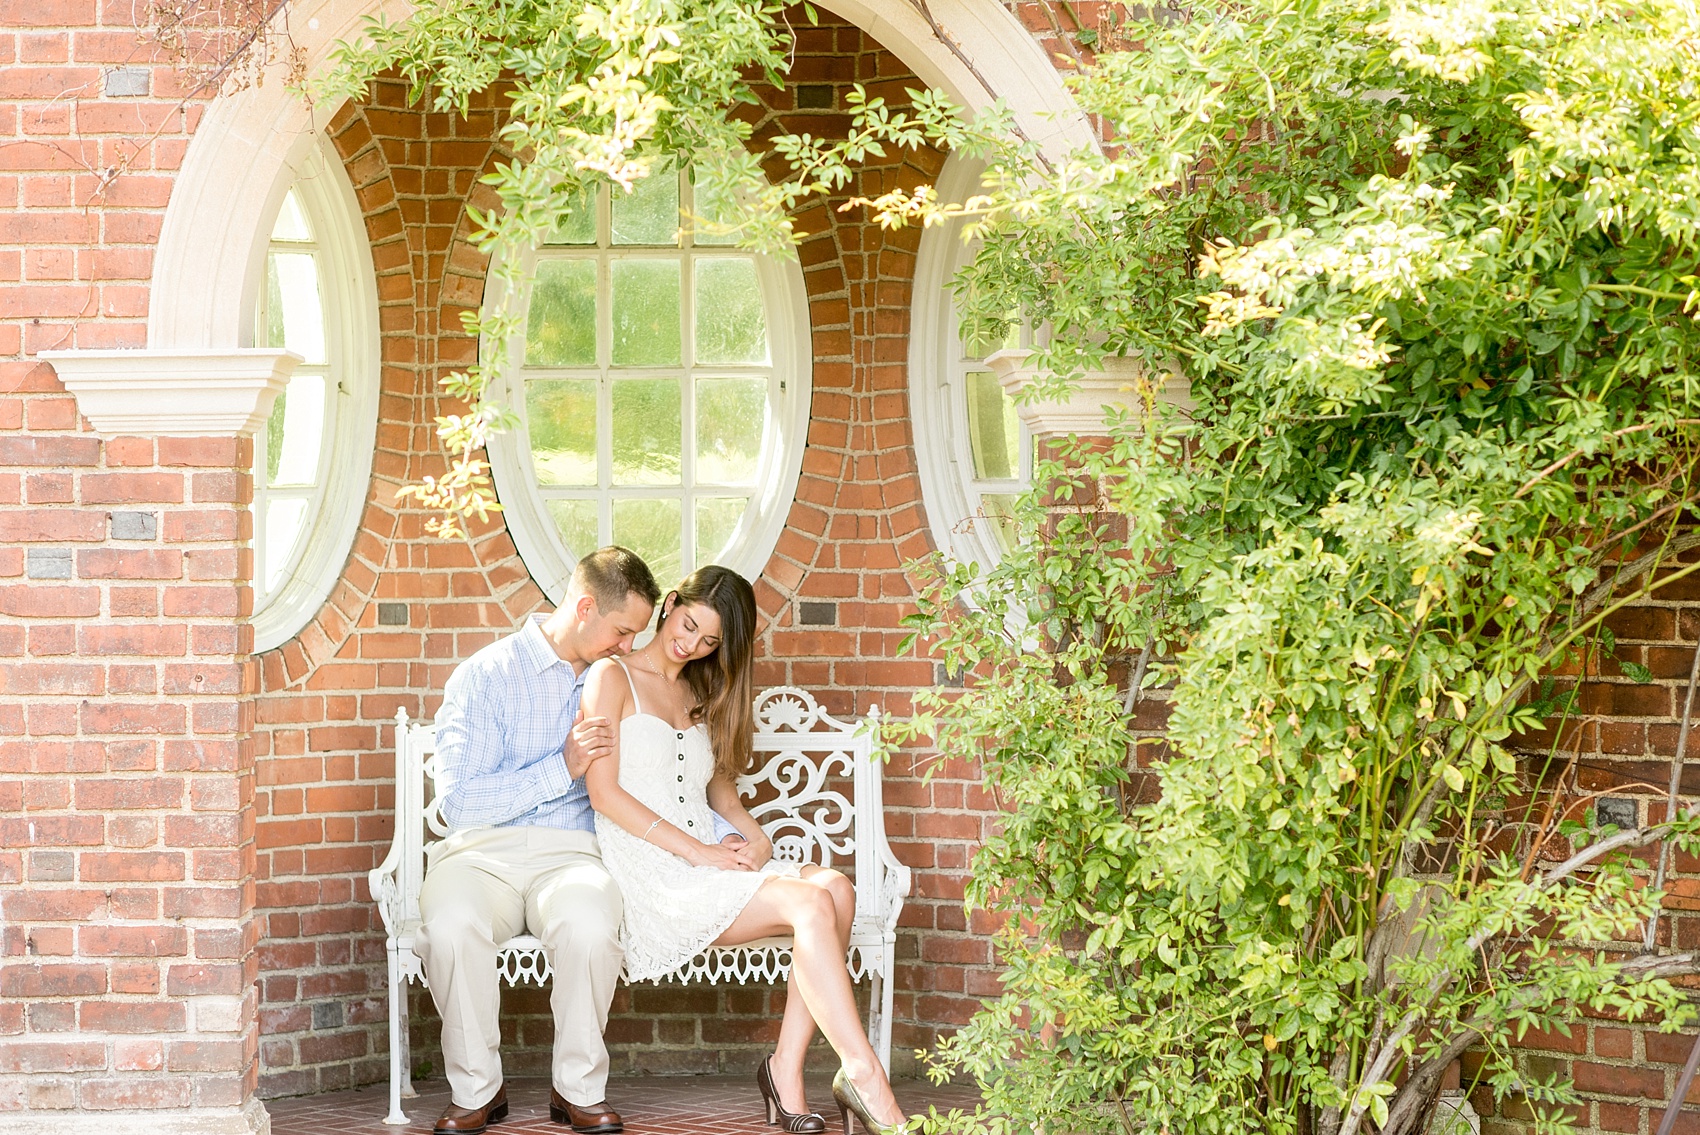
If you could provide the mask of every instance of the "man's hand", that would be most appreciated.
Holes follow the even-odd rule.
[[[612,725],[606,717],[586,718],[581,710],[563,748],[563,752],[570,776],[576,781],[580,780],[593,762],[614,752],[614,734]]]

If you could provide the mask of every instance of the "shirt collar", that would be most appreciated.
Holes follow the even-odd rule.
[[[548,616],[541,614],[532,614],[517,635],[516,651],[534,673],[541,673],[555,665],[564,666],[577,678],[572,666],[558,655],[541,629]]]

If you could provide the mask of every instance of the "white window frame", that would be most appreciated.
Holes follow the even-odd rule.
[[[272,232],[285,198],[292,187],[314,234],[326,336],[326,398],[328,423],[320,454],[319,474],[308,506],[306,535],[298,540],[278,589],[262,592],[264,567],[258,547],[264,522],[265,487],[257,482],[251,510],[255,534],[253,627],[256,653],[273,649],[295,637],[320,610],[343,573],[366,507],[375,455],[381,363],[377,281],[360,204],[340,158],[321,133],[300,143],[269,198],[251,260],[243,324],[255,338]],[[256,461],[264,445],[255,437]]]
[[[912,300],[909,357],[909,390],[918,470],[926,512],[935,547],[954,559],[988,568],[1000,561],[1004,550],[994,531],[994,522],[982,514],[983,493],[1021,494],[1031,486],[1033,443],[1025,421],[1019,426],[1019,478],[1005,481],[981,480],[975,476],[967,412],[967,373],[986,368],[971,366],[960,332],[951,283],[957,272],[972,260],[978,245],[963,242],[964,219],[925,228],[918,248]],[[946,162],[935,185],[942,201],[961,201],[980,191],[983,163],[952,155]]]
[[[685,361],[676,367],[632,367],[631,374],[679,375],[682,383],[681,438],[686,450],[681,466],[681,486],[621,487],[620,497],[681,497],[685,538],[694,539],[692,504],[696,496],[727,495],[706,484],[699,489],[688,457],[694,441],[693,377],[749,374],[752,370],[771,369],[770,398],[777,444],[765,448],[757,467],[751,500],[721,564],[754,581],[766,566],[785,527],[800,475],[812,397],[812,345],[807,292],[798,258],[755,256],[754,261],[767,324],[770,360],[767,368],[733,364],[697,365],[689,359],[692,331],[687,318],[682,326]],[[480,347],[486,361],[500,349],[499,400],[520,419],[520,427],[492,437],[488,449],[492,479],[513,541],[530,575],[554,603],[563,601],[576,560],[563,542],[540,494],[530,451],[524,388],[527,373],[539,377],[602,377],[603,368],[524,368],[525,319],[514,334],[501,349],[487,339]],[[602,235],[609,232],[610,190],[598,193],[597,243],[560,247],[596,253],[604,264],[615,258],[677,258],[682,250],[674,246],[614,245]],[[538,255],[535,249],[525,254],[522,277],[527,283],[514,310],[525,313]],[[491,264],[485,307],[494,311],[504,300],[496,263]],[[606,324],[608,273],[598,268],[598,320]],[[582,495],[596,498],[600,515],[610,507],[613,489],[604,483]],[[681,303],[695,283],[688,258],[681,274]],[[598,416],[609,414],[607,381],[598,381]],[[709,246],[717,254],[752,256],[747,250],[720,244]],[[598,341],[607,344],[609,328],[601,327]],[[682,251],[694,250],[687,236]],[[665,588],[675,581],[657,580]]]

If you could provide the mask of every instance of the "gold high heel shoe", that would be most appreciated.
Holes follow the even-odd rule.
[[[850,1114],[854,1113],[869,1135],[899,1135],[907,1129],[907,1122],[889,1125],[880,1123],[873,1118],[855,1085],[842,1066],[835,1075],[832,1085],[832,1093],[839,1109],[844,1135],[851,1135]]]
[[[785,1110],[779,1098],[778,1090],[772,1079],[770,1054],[758,1068],[756,1080],[766,1108],[767,1123],[793,1135],[822,1135],[826,1130],[826,1123],[823,1116],[816,1112],[791,1113]]]

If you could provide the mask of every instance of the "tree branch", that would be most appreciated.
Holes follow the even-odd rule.
[[[1692,950],[1683,953],[1664,955],[1641,955],[1619,964],[1620,973],[1632,980],[1640,980],[1648,978],[1667,978],[1700,974],[1700,950]]]
[[[1441,1079],[1449,1065],[1484,1035],[1476,1027],[1468,1027],[1452,1038],[1438,1051],[1413,1070],[1390,1104],[1387,1124],[1382,1127],[1381,1135],[1405,1135],[1416,1130],[1427,1118]]]
[[[1581,868],[1616,850],[1624,848],[1639,848],[1669,836],[1676,825],[1672,822],[1621,832],[1582,849],[1542,876],[1540,885],[1544,888],[1550,887]],[[1685,818],[1692,819],[1700,815],[1700,803],[1688,806],[1684,813]]]
[[[1541,482],[1579,456],[1583,456],[1586,450],[1579,447],[1540,471],[1521,486],[1513,495],[1513,499],[1519,499]],[[1667,423],[1647,423],[1614,431],[1604,436],[1613,439],[1632,434],[1660,428],[1700,424],[1700,419],[1678,419]]]

